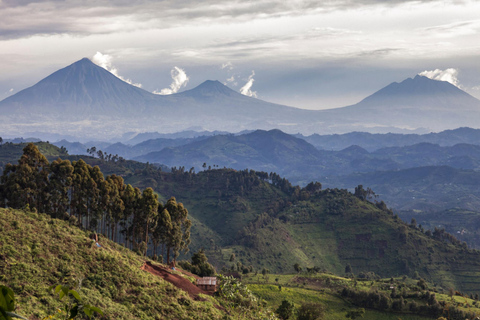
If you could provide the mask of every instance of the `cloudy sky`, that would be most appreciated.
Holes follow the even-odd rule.
[[[332,108],[352,104],[394,81],[400,82],[419,73],[449,81],[480,99],[480,1],[330,0],[242,0],[237,1],[215,0],[194,1],[190,0],[139,1],[111,0],[56,0],[52,1],[0,0],[0,100],[34,84],[51,73],[84,57],[88,57],[126,81],[158,94],[169,94],[190,89],[208,79],[220,80],[234,90],[265,100],[303,108],[316,109]]]

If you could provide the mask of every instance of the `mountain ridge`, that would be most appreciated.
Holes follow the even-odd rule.
[[[273,103],[243,95],[215,80],[207,80],[193,89],[170,95],[156,95],[129,84],[85,58],[51,74],[36,84],[0,101],[0,121],[7,132],[24,132],[27,126],[30,133],[47,129],[52,132],[62,132],[72,135],[76,132],[90,136],[120,135],[126,132],[158,130],[160,124],[164,133],[175,132],[199,126],[209,131],[230,131],[279,129],[291,133],[342,133],[361,129],[371,132],[418,130],[439,131],[463,126],[478,127],[480,122],[480,101],[447,82],[437,81],[421,76],[407,79],[399,83],[393,82],[354,105],[336,109],[318,110],[307,110]]]

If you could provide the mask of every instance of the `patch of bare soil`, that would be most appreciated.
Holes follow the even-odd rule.
[[[200,289],[194,284],[187,279],[180,275],[172,273],[166,268],[162,266],[158,265],[154,265],[149,262],[145,262],[141,269],[163,278],[165,280],[171,283],[177,287],[185,291],[189,294],[192,299],[199,301],[204,301],[205,299],[199,297],[198,294],[204,294],[208,295],[209,293]]]

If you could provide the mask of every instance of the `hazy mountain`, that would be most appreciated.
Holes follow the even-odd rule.
[[[425,166],[393,171],[374,172],[353,174],[335,178],[331,177],[322,181],[325,186],[332,187],[347,188],[351,190],[359,184],[370,187],[391,207],[401,211],[409,210],[426,211],[432,211],[445,210],[449,208],[459,208],[478,211],[480,203],[480,172],[469,170],[457,169],[447,166]]]
[[[169,166],[184,166],[188,168],[194,167],[200,170],[205,162],[208,166],[215,166],[239,169],[253,169],[261,171],[297,174],[300,171],[312,169],[318,167],[320,152],[303,140],[277,130],[266,131],[258,130],[251,133],[238,136],[233,135],[220,135],[207,138],[174,148],[166,148],[159,152],[154,152],[135,158],[140,161],[165,164]]]
[[[478,128],[480,119],[480,101],[457,87],[445,81],[437,81],[418,75],[413,78],[408,78],[400,83],[394,82],[352,106],[324,111],[325,117],[330,120],[344,120],[340,121],[365,128],[377,128],[376,131],[381,131],[381,127],[394,127],[407,129],[428,128],[431,132],[468,126]],[[374,130],[363,130],[372,132]]]
[[[55,72],[34,85],[17,93],[0,102],[0,109],[3,114],[12,115],[27,114],[31,116],[48,116],[60,119],[89,119],[99,115],[115,116],[121,113],[130,116],[143,111],[152,103],[154,95],[134,86],[130,85],[119,79],[106,70],[93,64],[89,59],[85,58]]]
[[[144,141],[133,146],[127,145],[120,143],[116,143],[107,147],[102,151],[112,154],[117,154],[122,157],[126,159],[130,159],[154,152],[163,150],[164,148],[171,147],[175,147],[180,146],[194,142],[203,140],[207,138],[206,136],[202,136],[195,138],[187,138],[167,139],[161,138]]]
[[[52,143],[52,144],[58,147],[65,147],[70,155],[87,155],[86,149],[90,148],[86,146],[86,145],[79,142],[70,142],[66,140],[62,140]]]
[[[233,132],[261,129],[268,130],[276,128],[291,133],[341,133],[355,130],[374,132],[399,132],[407,130],[421,130],[436,131],[464,126],[477,127],[480,122],[480,101],[447,82],[437,81],[420,76],[397,83],[393,83],[352,106],[335,109],[316,111],[299,109],[267,102],[240,94],[217,81],[206,81],[195,88],[179,93],[166,96],[153,94],[124,82],[109,72],[85,58],[52,74],[31,87],[0,101],[0,122],[4,131],[10,134],[22,134],[27,127],[29,132],[47,132],[73,136],[83,136],[105,140],[130,132],[177,132],[194,128],[210,131],[216,130]]]
[[[165,133],[154,132],[150,132],[140,133],[136,135],[124,143],[131,145],[136,145],[143,142],[148,140],[161,139],[178,139],[195,138],[203,136],[209,136],[223,134],[229,134],[225,131],[201,131],[185,130],[187,131],[182,131],[174,133],[165,134]]]
[[[341,150],[353,145],[357,145],[369,151],[374,151],[381,148],[388,147],[400,147],[412,145],[424,142],[436,144],[443,146],[451,146],[462,143],[480,145],[480,130],[465,127],[452,130],[447,130],[437,133],[421,134],[396,134],[392,133],[384,134],[374,134],[366,132],[354,132],[343,134],[323,135],[315,134],[308,136],[304,136],[300,134],[294,136],[304,139],[319,149],[328,150]]]

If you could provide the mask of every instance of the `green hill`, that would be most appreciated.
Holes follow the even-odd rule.
[[[369,191],[359,187],[355,194],[339,189],[321,189],[321,185],[312,183],[303,188],[293,186],[285,179],[273,173],[257,172],[252,170],[212,169],[196,173],[192,170],[187,171],[182,167],[167,173],[149,165],[138,164],[139,168],[134,170],[127,168],[122,161],[105,161],[88,157],[87,161],[101,163],[103,173],[122,168],[125,182],[141,188],[153,187],[163,202],[173,196],[187,208],[192,222],[190,251],[194,252],[203,247],[212,263],[219,269],[241,271],[245,269],[261,270],[267,268],[274,272],[287,273],[293,271],[293,265],[297,263],[304,268],[315,267],[342,275],[349,264],[357,275],[372,273],[385,277],[406,275],[410,277],[422,277],[445,288],[455,288],[465,292],[478,292],[480,274],[477,270],[480,263],[480,252],[470,249],[452,236],[440,230],[432,233],[414,225],[406,225],[382,203],[372,203],[366,200]],[[120,217],[118,229],[126,222]],[[165,257],[163,250],[158,250],[160,254]]]
[[[187,207],[193,223],[192,232],[192,244],[206,248],[209,257],[217,267],[242,271],[244,267],[252,266],[256,270],[267,268],[274,272],[292,272],[294,263],[298,263],[305,268],[314,266],[342,275],[347,264],[351,265],[356,274],[372,272],[385,277],[405,275],[412,276],[418,275],[447,288],[453,287],[466,292],[478,292],[480,274],[477,270],[480,263],[480,253],[469,248],[449,234],[426,231],[420,227],[406,224],[381,203],[376,205],[344,190],[334,189],[319,190],[308,186],[303,189],[291,186],[286,180],[274,175],[246,170],[238,171],[229,169],[207,170],[199,173],[187,172],[182,169],[172,173],[153,171],[146,175],[133,175],[125,181],[142,187],[153,183],[156,191],[165,199],[173,195]],[[230,261],[233,254],[236,260]]]
[[[222,302],[212,297],[204,296],[198,301],[194,300],[185,292],[160,278],[140,269],[145,259],[131,251],[102,237],[99,240],[101,247],[97,247],[94,241],[88,238],[89,233],[69,225],[68,222],[50,218],[48,215],[9,209],[0,209],[0,284],[13,288],[17,301],[17,313],[32,319],[41,319],[48,315],[56,314],[62,304],[47,288],[52,285],[62,284],[75,288],[79,287],[78,291],[86,302],[101,309],[105,316],[101,319],[199,319],[199,317],[211,319],[222,319],[226,312],[219,306]],[[242,315],[230,310],[237,319],[249,318],[248,312]]]

